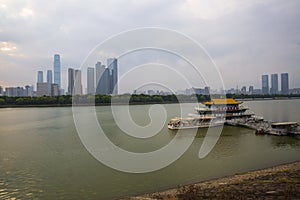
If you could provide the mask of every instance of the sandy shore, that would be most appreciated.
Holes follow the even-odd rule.
[[[282,165],[265,169],[245,173],[202,182],[188,185],[164,191],[147,194],[140,196],[123,198],[129,200],[141,200],[164,199],[170,200],[185,199],[300,199],[300,161],[294,163]]]

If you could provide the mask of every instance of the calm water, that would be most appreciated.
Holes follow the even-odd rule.
[[[206,129],[199,130],[193,143],[184,155],[171,165],[161,170],[145,174],[128,174],[111,169],[100,163],[89,154],[80,141],[75,128],[71,108],[15,108],[11,109],[0,109],[0,199],[12,198],[21,199],[108,199],[168,188],[187,183],[236,173],[293,161],[300,160],[300,137],[256,136],[253,130],[234,127],[224,127],[221,137],[211,153],[203,159],[198,159],[198,152],[206,133]],[[164,127],[159,134],[149,139],[138,139],[127,136],[117,127],[110,113],[110,107],[97,107],[96,110],[99,121],[110,139],[119,146],[130,151],[141,152],[147,152],[163,147],[173,138],[176,133]],[[300,100],[283,100],[279,101],[253,101],[245,102],[256,114],[264,116],[266,120],[279,121],[295,121],[300,122]],[[151,122],[147,112],[151,105],[130,106],[131,114],[137,124],[145,125]],[[169,119],[179,114],[178,105],[164,105]],[[194,104],[183,104],[193,112]],[[189,137],[188,130],[185,137]]]

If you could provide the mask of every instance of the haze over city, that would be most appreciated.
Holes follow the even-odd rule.
[[[0,37],[0,87],[13,86],[36,85],[36,72],[40,70],[46,71],[53,68],[53,55],[58,52],[61,56],[62,87],[67,90],[67,68],[79,68],[92,49],[101,42],[111,36],[127,30],[144,27],[160,27],[175,30],[192,37],[204,47],[220,69],[226,88],[236,88],[236,86],[252,85],[256,88],[261,88],[261,75],[286,72],[290,74],[290,88],[299,87],[300,81],[296,75],[300,73],[299,63],[300,37],[299,21],[300,15],[300,1],[281,1],[277,0],[259,1],[255,0],[237,1],[222,1],[218,0],[206,1],[189,0],[185,1],[87,1],[67,1],[63,3],[59,1],[44,2],[34,1],[2,1],[0,3],[1,20]],[[135,66],[122,65],[122,60],[119,64],[120,76]],[[105,62],[106,57],[99,57],[99,61]],[[203,87],[202,83],[194,87]]]

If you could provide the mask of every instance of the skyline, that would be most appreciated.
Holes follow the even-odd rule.
[[[298,54],[300,47],[300,22],[296,19],[300,18],[300,1],[248,1],[243,2],[231,0],[225,2],[216,0],[208,1],[146,1],[125,1],[96,2],[90,1],[83,3],[79,1],[66,2],[62,5],[58,2],[2,1],[0,3],[0,10],[3,17],[0,30],[0,73],[0,83],[1,87],[15,86],[36,85],[32,75],[39,70],[53,69],[53,55],[57,53],[61,55],[62,88],[67,89],[67,68],[78,68],[92,49],[98,44],[110,36],[126,30],[142,27],[159,27],[177,30],[195,39],[205,48],[219,68],[226,88],[235,88],[237,84],[241,85],[252,85],[256,88],[260,88],[261,82],[259,75],[286,72],[292,75],[300,73],[300,58]],[[300,86],[300,80],[295,76],[290,76],[290,89]],[[121,76],[133,66],[122,65],[121,59],[119,72]],[[86,81],[84,81],[84,88],[86,88]],[[201,83],[194,87],[201,87]],[[98,11],[101,4],[101,12]],[[78,11],[81,15],[77,15]]]

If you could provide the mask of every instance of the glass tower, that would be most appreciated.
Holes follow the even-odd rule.
[[[110,93],[116,95],[118,94],[118,63],[116,58],[110,58],[108,59],[107,60],[107,65],[109,69],[111,74],[110,89]]]
[[[60,59],[60,55],[56,54],[54,56],[54,82],[56,85],[57,83],[60,89],[61,87],[61,68]]]
[[[37,83],[42,83],[43,81],[43,71],[38,71],[37,78]]]

